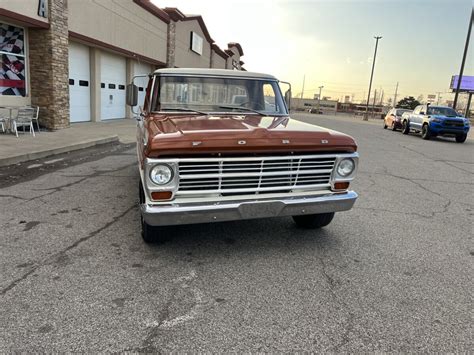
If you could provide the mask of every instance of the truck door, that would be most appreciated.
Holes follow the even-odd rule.
[[[413,113],[410,118],[410,127],[416,129],[421,129],[421,125],[422,117],[420,113],[422,111],[423,105],[418,105],[420,106],[417,106],[413,112]]]

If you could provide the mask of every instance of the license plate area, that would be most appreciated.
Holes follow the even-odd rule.
[[[267,217],[278,216],[284,207],[284,203],[277,201],[272,201],[270,202],[260,202],[244,203],[239,206],[239,211],[243,219],[262,218]]]

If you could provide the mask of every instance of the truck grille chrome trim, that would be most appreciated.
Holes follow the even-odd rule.
[[[206,158],[186,159],[178,162],[179,186],[175,196],[187,196],[209,194],[222,194],[245,195],[262,193],[274,191],[288,192],[296,190],[329,188],[331,184],[331,178],[336,160],[336,155],[303,155],[301,156],[283,156],[224,158]]]

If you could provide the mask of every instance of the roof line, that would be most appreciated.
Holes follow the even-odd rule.
[[[214,43],[214,41],[211,37],[203,19],[201,15],[195,15],[193,16],[185,16],[182,20],[182,21],[186,21],[197,20],[207,40],[210,44]]]
[[[147,11],[159,18],[163,21],[169,24],[170,20],[170,17],[166,12],[159,8],[155,5],[149,0],[133,0],[133,2]]]

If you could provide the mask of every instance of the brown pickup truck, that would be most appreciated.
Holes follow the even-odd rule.
[[[285,216],[291,216],[299,227],[316,228],[328,225],[336,212],[351,209],[358,195],[348,188],[356,173],[358,161],[357,146],[353,138],[342,133],[294,120],[289,117],[290,88],[282,95],[282,87],[286,84],[269,75],[251,72],[213,69],[160,69],[150,74],[144,102],[138,108],[137,149],[140,175],[139,196],[143,239],[148,243],[160,237],[158,226],[187,224]],[[138,87],[133,83],[127,86],[127,105],[137,107]]]

